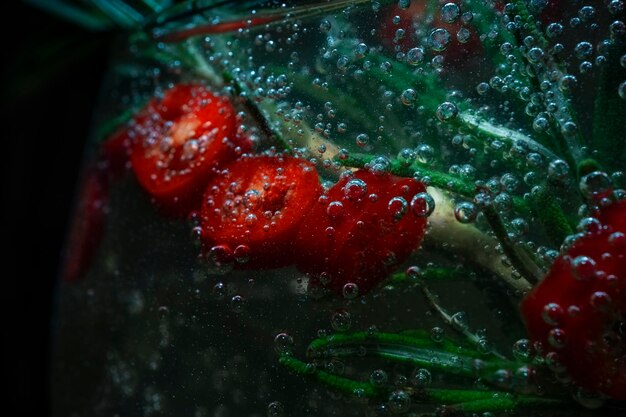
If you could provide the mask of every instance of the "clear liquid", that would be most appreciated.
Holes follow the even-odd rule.
[[[513,244],[530,250],[540,268],[548,268],[558,244],[549,238],[552,232],[536,215],[518,210],[512,200],[530,202],[529,194],[546,185],[551,160],[568,158],[556,152],[546,137],[554,127],[543,129],[540,115],[552,101],[556,106],[551,122],[573,111],[580,136],[572,135],[570,143],[591,138],[592,105],[601,70],[594,63],[588,73],[578,66],[603,54],[577,45],[586,40],[599,51],[598,42],[610,38],[609,25],[615,18],[598,1],[596,17],[573,28],[569,20],[581,14],[582,2],[562,10],[563,36],[549,39],[540,52],[548,55],[560,41],[565,51],[559,55],[577,81],[574,94],[568,95],[568,79],[539,64],[534,70],[537,76],[527,76],[531,50],[540,40],[526,40],[529,46],[507,53],[507,35],[502,15],[490,2],[465,1],[460,11],[473,13],[474,24],[460,14],[450,25],[441,22],[441,6],[400,8],[396,3],[361,2],[332,10],[230,32],[195,35],[177,42],[138,34],[121,43],[114,60],[94,135],[94,154],[110,131],[111,121],[179,82],[202,82],[230,97],[240,114],[239,127],[252,137],[259,152],[274,146],[315,161],[321,180],[331,186],[344,168],[338,155],[364,154],[386,158],[380,164],[405,159],[418,179],[433,185],[432,173],[449,175],[487,190],[473,200],[435,186],[428,191],[439,195],[428,233],[420,249],[395,268],[402,273],[408,266],[460,268],[464,271],[457,279],[428,282],[428,287],[448,313],[465,312],[470,332],[487,340],[489,346],[510,359],[515,341],[528,338],[517,305],[527,289],[481,210],[481,197],[493,201]],[[353,354],[308,359],[325,372],[358,381],[370,381],[374,371],[384,370],[388,380],[381,385],[391,394],[378,398],[346,393],[279,365],[279,355],[287,351],[306,363],[307,348],[313,340],[334,334],[393,333],[420,329],[438,339],[440,330],[461,346],[469,342],[433,310],[415,282],[390,282],[353,299],[327,294],[321,297],[307,288],[309,277],[294,266],[268,270],[247,270],[213,265],[198,256],[201,250],[192,235],[192,221],[162,217],[131,173],[111,186],[104,231],[93,260],[79,281],[62,285],[53,390],[55,415],[303,416],[372,415],[406,411],[394,392],[417,390],[415,375],[423,367],[380,357],[380,344],[352,343]],[[459,364],[459,375],[433,371],[429,388],[484,388],[485,382],[464,375]],[[568,215],[576,218],[581,205],[576,182],[564,181],[553,199]],[[512,378],[502,391],[518,392],[524,385],[545,396],[560,389],[551,376],[538,383]],[[466,201],[466,211],[479,213],[474,221],[454,221],[453,210]],[[440,405],[412,399],[410,413],[434,412]],[[212,10],[225,22],[241,17],[237,10]],[[154,33],[182,33],[183,23],[174,22]],[[451,39],[446,47],[432,30],[444,28]],[[192,27],[201,27],[211,19],[197,13]],[[408,356],[406,344],[382,347]],[[594,150],[579,143],[575,150],[592,156]],[[572,98],[568,107],[559,102],[559,93]],[[542,415],[557,415],[557,410],[534,410]]]

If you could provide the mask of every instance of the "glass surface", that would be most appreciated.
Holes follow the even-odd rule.
[[[60,416],[295,416],[618,415],[626,412],[626,349],[623,320],[626,310],[625,177],[626,59],[623,1],[374,1],[317,2],[184,2],[157,15],[117,41],[95,123],[68,242],[59,307],[53,381],[53,414]]]

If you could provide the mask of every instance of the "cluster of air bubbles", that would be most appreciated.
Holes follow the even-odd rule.
[[[406,166],[412,165],[411,164],[415,161],[417,157],[417,153],[416,150],[409,148],[404,148],[399,151],[397,158],[399,162]]]
[[[388,173],[391,168],[391,161],[387,157],[383,156],[377,156],[372,159],[368,165],[370,171],[376,174],[381,174]]]

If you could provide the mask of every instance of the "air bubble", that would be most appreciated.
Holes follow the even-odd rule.
[[[440,104],[436,110],[436,115],[439,120],[443,122],[453,120],[458,114],[458,109],[456,105],[450,102],[445,102]]]
[[[400,220],[404,216],[408,210],[408,202],[402,197],[398,196],[391,199],[388,204],[388,209],[391,214],[396,220]]]
[[[234,258],[237,263],[242,264],[246,263],[249,261],[251,254],[251,250],[249,246],[247,245],[238,245],[235,249],[233,253]]]
[[[389,397],[388,404],[391,411],[393,413],[399,414],[407,412],[410,408],[411,404],[411,399],[409,394],[405,391],[401,390],[397,390],[392,392]]]
[[[276,352],[280,355],[291,355],[294,343],[293,339],[288,333],[282,332],[275,336],[274,341],[274,348]]]
[[[570,171],[569,166],[565,161],[558,159],[550,162],[548,169],[548,174],[550,179],[561,181],[565,180],[569,174]]]
[[[610,196],[612,190],[612,182],[610,177],[605,172],[599,171],[594,171],[582,177],[579,184],[579,188],[581,192],[586,198],[599,199]]]
[[[368,135],[364,133],[359,133],[356,138],[356,145],[362,148],[366,146],[369,142],[369,137]]]
[[[430,332],[430,336],[433,341],[437,343],[443,342],[444,338],[445,332],[443,328],[439,327],[433,327]]]
[[[326,211],[329,217],[334,218],[332,219],[337,219],[343,216],[345,211],[344,208],[343,204],[339,201],[333,201],[327,206],[327,210]]]
[[[549,303],[544,306],[542,313],[542,317],[545,323],[549,325],[554,326],[561,324],[565,314],[563,308],[559,304],[555,303]]]
[[[233,312],[237,313],[241,313],[243,310],[245,303],[245,298],[240,295],[236,295],[231,298],[230,306]]]
[[[410,148],[403,148],[398,154],[397,158],[403,165],[408,166],[412,164],[416,159],[417,155],[416,151]]]
[[[357,284],[349,282],[344,285],[342,289],[342,294],[345,299],[353,299],[357,297],[359,293],[359,288]]]
[[[521,339],[516,341],[513,345],[512,350],[513,356],[517,359],[521,361],[527,361],[530,359],[532,350],[531,346],[531,342],[527,339]]]
[[[470,40],[471,36],[471,31],[464,27],[461,27],[458,31],[456,35],[456,37],[459,42],[459,43],[464,44],[468,42]]]
[[[351,178],[346,184],[343,189],[346,198],[351,201],[359,201],[366,197],[367,191],[367,184],[362,180],[358,178]]]
[[[328,33],[331,29],[332,26],[330,22],[326,19],[325,19],[321,21],[319,28],[322,33]]]
[[[283,417],[284,415],[284,408],[283,404],[277,401],[273,401],[268,405],[267,410],[267,416],[270,417]]]
[[[416,101],[417,95],[416,91],[410,88],[405,90],[401,93],[400,99],[405,106],[411,106]]]
[[[388,379],[387,373],[384,370],[378,369],[373,371],[372,372],[369,379],[371,384],[377,387],[379,387],[383,386],[387,383]]]
[[[256,208],[261,198],[260,193],[256,190],[250,190],[246,191],[243,197],[243,203],[246,208],[253,210]]]
[[[432,382],[432,376],[429,370],[424,368],[420,368],[415,370],[415,371],[411,378],[411,381],[414,386],[422,388],[429,386]]]
[[[420,47],[416,47],[409,50],[406,55],[407,63],[414,66],[418,65],[423,61],[425,53],[424,52],[423,48]]]
[[[590,280],[594,278],[596,273],[596,262],[592,258],[585,256],[578,256],[572,260],[571,264],[573,276],[577,279],[583,281]]]
[[[224,299],[226,295],[227,289],[226,291],[226,286],[223,282],[219,282],[214,285],[214,286],[212,290],[212,294],[215,299],[220,300]]]
[[[331,325],[333,329],[340,332],[344,332],[350,329],[352,323],[352,319],[351,315],[348,311],[344,309],[336,310],[331,317]]]
[[[550,345],[556,348],[564,348],[567,342],[566,333],[563,329],[557,328],[553,328],[548,334],[548,341]]]
[[[456,21],[460,15],[460,9],[458,5],[454,3],[447,3],[441,7],[441,16],[443,21],[447,23],[452,23]]]
[[[468,223],[472,223],[476,218],[478,211],[476,207],[473,203],[469,202],[462,202],[457,204],[454,210],[454,214],[456,219],[461,223],[467,224]]]
[[[410,205],[412,213],[418,217],[427,217],[431,215],[435,208],[435,201],[431,195],[425,192],[415,195],[411,201]]]
[[[489,84],[485,82],[482,82],[477,85],[476,90],[479,95],[483,95],[488,92],[489,88],[490,88]]]
[[[451,36],[449,32],[445,29],[441,28],[438,28],[433,30],[430,34],[429,38],[429,42],[432,49],[439,52],[445,50],[449,44],[451,40]]]
[[[593,53],[593,47],[591,43],[584,41],[582,41],[577,44],[574,49],[575,54],[577,58],[581,59],[586,59],[590,57]]]

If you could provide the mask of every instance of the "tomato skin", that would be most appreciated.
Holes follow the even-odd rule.
[[[108,183],[113,183],[120,180],[129,172],[130,150],[131,139],[127,128],[120,128],[104,141],[100,145],[97,165],[106,178]]]
[[[523,300],[521,308],[529,334],[543,355],[550,361],[558,361],[563,367],[557,371],[568,373],[575,383],[589,391],[601,393],[618,400],[626,400],[626,339],[623,334],[626,309],[626,200],[621,200],[602,210],[598,217],[604,226],[601,230],[590,233],[581,238],[564,254],[558,257],[546,277]]]
[[[65,283],[73,283],[79,281],[89,268],[97,250],[105,229],[109,198],[108,180],[104,171],[93,167],[86,171],[80,183],[78,196],[79,200],[70,224],[69,233],[65,247],[62,277]]]
[[[132,140],[131,159],[132,167],[138,181],[153,199],[158,208],[165,214],[177,217],[186,215],[192,210],[200,206],[200,200],[205,185],[211,176],[222,166],[251,149],[250,141],[236,136],[235,110],[226,98],[216,96],[204,86],[196,84],[179,84],[166,91],[161,100],[153,99],[136,117],[128,132]]]
[[[389,174],[377,174],[363,168],[352,175],[345,175],[319,199],[307,216],[301,227],[296,240],[298,267],[312,276],[312,286],[321,285],[341,296],[347,283],[357,284],[359,294],[365,294],[381,282],[418,247],[425,233],[426,219],[415,215],[411,210],[410,204],[414,196],[425,191],[424,185],[414,179],[397,177]],[[403,207],[406,211],[403,215],[399,215]]]
[[[217,261],[230,261],[232,256],[235,267],[243,269],[274,268],[293,264],[294,248],[293,241],[303,220],[322,191],[314,165],[307,161],[289,156],[262,156],[242,157],[228,166],[208,183],[203,199],[201,213],[202,240],[205,253],[209,256],[215,255]]]

